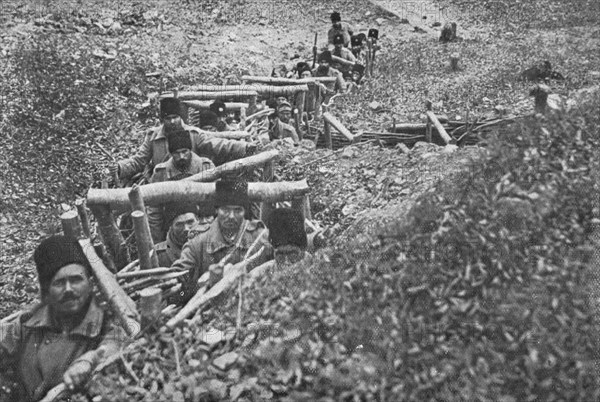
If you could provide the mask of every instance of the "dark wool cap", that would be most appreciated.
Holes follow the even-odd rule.
[[[338,34],[335,35],[333,39],[333,44],[335,45],[339,45],[337,44],[343,45],[344,43],[344,37],[343,35],[338,33]]]
[[[342,21],[341,20],[341,16],[339,12],[336,11],[331,13],[330,18],[332,22],[333,23]]]
[[[330,51],[329,50],[325,50],[327,51],[324,51],[319,55],[318,60],[320,62],[326,62],[331,63],[332,61],[332,55]]]
[[[352,68],[353,73],[354,72],[357,72],[362,75],[363,74],[365,70],[365,66],[361,65],[357,63],[356,62]]]
[[[305,250],[307,246],[307,235],[305,229],[304,221],[302,215],[299,211],[289,208],[280,208],[272,211],[269,217],[268,225],[270,241],[274,248],[287,245],[295,245]]]
[[[192,213],[198,216],[198,206],[194,204],[178,203],[173,205],[169,205],[168,208],[165,208],[165,222],[167,227],[170,227],[175,219],[181,215],[188,213]]]
[[[358,47],[362,45],[362,39],[358,36],[352,36],[351,39],[351,46],[354,47]]]
[[[311,69],[308,63],[304,62],[298,62],[296,66],[296,70],[298,74],[299,75],[300,75],[305,71],[311,71]]]
[[[228,205],[235,205],[247,207],[249,202],[248,195],[248,183],[244,181],[219,180],[215,184],[216,191],[215,194],[215,206],[218,207]]]
[[[201,111],[198,118],[199,122],[198,126],[201,128],[204,127],[209,126],[216,127],[218,123],[218,115],[213,112],[209,110],[203,110],[205,111]]]
[[[226,107],[225,103],[219,100],[215,100],[212,104],[209,105],[209,110],[216,114],[217,116],[221,117],[226,115]]]
[[[372,28],[368,30],[368,37],[371,38],[378,39],[379,32],[378,29]]]
[[[191,150],[192,146],[191,137],[189,132],[184,130],[183,130],[172,133],[168,138],[168,147],[170,154],[180,149],[187,149]]]
[[[176,115],[181,116],[181,107],[180,100],[176,98],[163,98],[160,102],[160,117],[163,118],[170,115]]]
[[[81,246],[76,238],[62,235],[54,235],[44,240],[36,249],[34,253],[34,260],[38,274],[39,283],[43,294],[47,293],[47,291],[53,278],[60,269],[69,264],[75,263],[83,265],[87,270],[89,276],[91,273],[91,269]]]

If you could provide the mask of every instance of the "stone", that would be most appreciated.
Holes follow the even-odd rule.
[[[441,153],[446,154],[448,154],[456,152],[458,150],[458,146],[453,144],[449,144],[445,146],[442,149]]]
[[[407,154],[410,153],[410,150],[406,144],[402,143],[398,143],[395,147],[399,152],[403,154]]]
[[[238,358],[238,354],[234,352],[229,352],[217,358],[213,361],[213,365],[219,369],[223,371],[227,371],[230,367],[234,365]]]

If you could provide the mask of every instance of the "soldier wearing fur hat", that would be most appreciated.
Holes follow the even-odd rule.
[[[276,106],[276,112],[269,116],[269,137],[271,141],[279,139],[291,138],[295,145],[299,143],[299,138],[294,127],[287,123],[291,120],[292,107],[288,101],[284,101]]]
[[[318,60],[319,64],[317,68],[313,70],[313,76],[320,77],[337,77],[335,83],[329,84],[323,87],[326,88],[326,95],[330,96],[334,94],[338,91],[343,92],[347,89],[341,72],[335,68],[331,67],[332,61],[332,54],[330,51],[326,50],[319,55]]]
[[[159,266],[164,267],[170,267],[174,262],[180,258],[183,246],[187,241],[192,230],[201,231],[207,229],[210,223],[205,221],[201,223],[198,218],[198,205],[185,204],[170,208],[165,213],[165,222],[168,226],[168,230],[166,240],[154,245],[159,262]]]
[[[166,162],[160,163],[155,168],[149,183],[154,183],[175,180],[179,180],[205,171],[215,167],[211,160],[207,158],[201,157],[192,152],[191,134],[189,131],[181,130],[172,135],[169,142],[169,151],[171,158]],[[170,225],[165,221],[165,215],[174,205],[165,205],[163,206],[147,206],[148,219],[154,243],[164,241]],[[211,222],[214,214],[214,207],[209,203],[202,203],[199,206],[200,221],[205,222]]]
[[[231,160],[242,158],[255,152],[256,145],[233,140],[210,138],[198,128],[185,124],[182,119],[182,108],[179,100],[175,98],[162,98],[160,105],[160,111],[161,125],[147,131],[142,144],[134,156],[120,161],[115,165],[111,166],[111,173],[117,173],[120,179],[128,179],[147,168],[146,178],[149,178],[153,168],[160,163],[165,162],[169,156],[168,147],[169,137],[176,131],[184,129],[191,132],[192,150],[199,155],[209,157],[214,163],[218,165]]]
[[[350,39],[352,35],[353,31],[352,27],[346,22],[341,22],[341,16],[339,12],[335,11],[336,12],[331,13],[330,18],[332,23],[332,27],[328,30],[328,44],[332,46],[334,43],[334,39],[337,34],[341,34],[343,38],[343,46],[348,47],[350,44]]]
[[[226,181],[220,180],[215,183],[215,201],[217,216],[215,220],[205,231],[187,242],[184,246],[180,258],[171,266],[189,272],[182,281],[183,287],[182,301],[186,301],[195,294],[198,286],[198,280],[207,269],[211,274],[211,283],[215,283],[222,275],[224,267],[219,264],[226,256],[230,255],[227,262],[233,264],[242,261],[249,248],[266,228],[260,220],[245,220],[245,214],[249,204],[248,191],[248,183],[241,181]],[[264,241],[265,251],[257,263],[261,263],[272,258],[272,250],[265,235]]]
[[[340,34],[336,34],[333,41],[334,47],[332,55],[348,61],[352,63],[356,63],[356,59],[354,55],[350,50],[343,46],[344,42],[343,36]],[[338,62],[332,61],[332,67],[342,72],[351,70],[351,67],[349,66]]]
[[[278,266],[295,263],[307,257],[308,239],[302,214],[298,211],[290,208],[280,208],[272,210],[269,217],[267,226],[269,230],[269,240],[274,250],[274,258]]]
[[[24,312],[11,321],[0,323],[0,372],[5,372],[8,367],[14,367],[21,387],[12,400],[39,400],[52,388],[62,382],[71,390],[82,389],[102,356],[116,352],[125,338],[125,332],[112,322],[97,303],[93,294],[91,267],[78,241],[70,237],[56,235],[44,240],[33,253],[41,292],[41,303],[29,311]]]

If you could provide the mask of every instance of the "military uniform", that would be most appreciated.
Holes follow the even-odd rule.
[[[210,265],[219,263],[230,251],[235,250],[228,262],[234,264],[242,261],[249,248],[260,234],[266,229],[264,224],[257,220],[244,220],[235,239],[230,242],[225,239],[221,233],[219,223],[216,219],[206,230],[188,241],[184,246],[180,258],[171,266],[190,273],[182,279],[183,289],[183,301],[189,300],[197,290],[197,281],[208,269]],[[260,264],[272,258],[272,249],[267,240],[267,236],[264,236],[264,245],[269,249],[263,260],[256,262]],[[239,247],[235,247],[239,240]]]
[[[275,119],[275,121],[269,132],[269,136],[271,141],[276,139],[280,139],[291,138],[295,144],[299,143],[299,138],[294,127],[288,124],[284,123],[278,119]]]
[[[164,130],[164,126],[160,125],[147,131],[144,136],[143,142],[136,154],[132,157],[118,162],[120,178],[129,178],[139,172],[143,171],[146,166],[150,166],[150,173],[154,166],[166,161],[170,155],[168,149],[168,142]],[[202,131],[196,127],[183,124],[183,129],[191,132],[192,149],[196,154],[210,158],[217,165],[246,156],[246,143],[234,140],[230,140],[217,138],[210,138],[206,132]]]
[[[356,64],[356,58],[352,52],[348,49],[342,47],[339,51],[339,54],[336,48],[332,51],[332,55],[351,62]],[[331,67],[341,71],[346,70],[350,70],[352,67],[344,65],[342,63],[338,63],[333,60]]]
[[[92,298],[85,316],[78,326],[67,332],[61,332],[51,317],[49,306],[40,304],[31,310],[23,313],[10,322],[0,324],[0,372],[6,371],[7,367],[16,367],[26,400],[39,400],[52,388],[62,382],[63,375],[68,368],[79,361],[92,361],[96,349],[102,346],[105,350],[105,356],[118,352],[120,345],[126,338],[125,332],[111,321]]]
[[[172,180],[180,180],[186,177],[203,172],[210,169],[214,168],[214,165],[210,159],[201,157],[193,153],[190,165],[188,169],[184,171],[179,170],[174,163],[172,158],[166,162],[158,164],[154,169],[154,172],[149,183],[154,183]],[[169,206],[147,206],[148,221],[150,226],[152,237],[155,242],[159,242],[165,239],[165,234],[168,229],[164,227],[164,209]],[[213,215],[214,211],[214,207],[212,204],[202,203],[200,210],[200,216]]]
[[[335,83],[328,83],[325,85],[330,91],[343,92],[346,90],[346,84],[340,71],[330,66],[326,74],[321,73],[317,67],[313,71],[313,76],[318,77],[335,77],[336,79]]]
[[[178,245],[172,238],[169,232],[165,241],[155,244],[154,248],[156,251],[160,267],[169,267],[182,256],[181,255],[183,245]],[[189,238],[192,238],[199,234],[207,231],[210,226],[210,222],[202,222],[195,226],[190,232]]]
[[[333,27],[330,28],[328,32],[328,44],[332,49],[333,47],[335,35],[342,34],[344,39],[344,47],[349,47],[351,40],[352,27],[346,22],[341,22],[341,29],[337,29]]]

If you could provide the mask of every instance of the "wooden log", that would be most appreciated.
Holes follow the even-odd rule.
[[[108,251],[113,259],[117,268],[120,269],[129,263],[129,256],[127,248],[121,246],[124,242],[123,237],[115,222],[114,216],[109,205],[100,203],[95,205],[89,204],[89,197],[88,199],[88,204],[98,223],[98,229],[101,235],[103,242],[106,246]],[[129,203],[125,190],[124,194],[127,205]],[[100,191],[111,191],[111,189],[100,189]]]
[[[138,210],[131,212],[135,234],[141,270],[155,268],[159,265],[154,266],[150,254],[153,248],[153,244],[152,240],[146,215],[144,212]]]
[[[177,314],[166,323],[167,327],[172,329],[178,325],[189,316],[196,313],[209,303],[211,301],[229,289],[236,283],[238,278],[245,274],[248,266],[250,265],[261,256],[265,249],[264,245],[257,253],[241,262],[233,265],[232,267],[227,270],[227,275],[226,275],[210,289],[204,292],[200,291],[195,295],[190,300]]]
[[[243,89],[232,90],[214,91],[185,91],[179,92],[179,99],[187,101],[194,100],[212,100],[228,98],[249,98],[253,96],[257,96],[259,94],[254,90],[249,89],[247,87]],[[160,95],[159,99],[172,97],[172,93],[167,93]]]
[[[168,267],[159,267],[145,270],[130,272],[124,272],[122,271],[116,274],[117,279],[126,279],[133,278],[146,277],[156,275],[166,274],[168,273],[177,272],[177,269],[173,269]]]
[[[209,132],[207,133],[207,137],[212,138],[220,138],[236,140],[240,140],[249,138],[252,134],[246,131],[223,131],[221,132],[217,131],[215,132]]]
[[[95,250],[98,255],[102,260],[111,273],[116,273],[117,269],[115,264],[111,256],[107,251],[106,248],[102,242],[96,239],[93,244]]]
[[[161,313],[162,295],[162,290],[158,288],[147,288],[141,290],[139,293],[140,298],[139,303],[139,307],[141,318],[141,324],[143,329],[156,323]]]
[[[145,213],[146,209],[143,198],[138,185],[136,184],[131,189],[128,195],[131,205],[132,211],[139,211],[144,213],[144,217],[138,224],[147,226],[144,228],[139,227],[139,230],[143,230],[143,233],[138,236],[139,233],[136,229],[136,240],[138,247],[138,252],[140,251],[139,244],[139,240],[147,241],[148,237],[151,240],[147,243],[149,256],[150,260],[150,267],[154,268],[158,266],[158,258],[156,253],[149,251],[153,251],[153,242],[151,236],[150,226],[147,217]],[[144,269],[144,265],[140,262],[141,269]],[[143,246],[145,251],[147,246]],[[134,224],[134,231],[135,229],[135,222]]]
[[[228,162],[219,166],[191,176],[183,179],[183,181],[206,182],[212,182],[226,174],[229,174],[244,171],[261,166],[274,160],[279,157],[279,152],[276,150],[270,150],[247,157]]]
[[[207,100],[209,101],[190,100],[186,100],[188,101],[183,101],[184,104],[194,109],[201,110],[208,110],[213,101]],[[242,108],[248,109],[248,103],[240,102],[225,102],[225,107],[227,111],[241,111]]]
[[[440,137],[443,141],[445,144],[449,144],[452,140],[452,139],[448,134],[445,129],[432,111],[428,110],[426,113],[428,118],[433,124],[436,128]]]
[[[99,287],[115,314],[121,323],[123,328],[129,336],[134,337],[140,332],[140,325],[138,319],[139,315],[133,302],[119,285],[116,279],[103,263],[95,251],[89,239],[83,239],[79,241],[89,262]]]
[[[246,123],[246,113],[247,107],[242,107],[240,110],[240,119],[239,126],[241,129],[245,129]]]
[[[296,104],[298,120],[298,124],[297,133],[299,137],[300,140],[303,140],[303,133],[301,129],[301,125],[303,118],[306,99],[306,92],[301,92],[297,95],[296,100]]]
[[[332,55],[332,62],[342,64],[349,67],[353,67],[355,64],[354,62],[350,61],[334,55]]]
[[[127,291],[140,289],[143,288],[148,287],[156,282],[162,282],[181,277],[187,274],[182,271],[177,271],[162,275],[156,276],[152,276],[135,280],[132,282],[122,285],[123,290]]]
[[[330,113],[326,111],[323,115],[323,119],[326,121],[351,142],[355,141],[354,140],[354,135],[334,116]]]
[[[246,118],[246,122],[250,122],[253,120],[270,115],[271,113],[275,112],[275,110],[271,108],[266,108],[251,115],[247,117]]]
[[[80,222],[79,221],[79,216],[77,211],[72,210],[63,213],[60,217],[63,231],[66,237],[67,236],[73,237],[77,239],[80,239],[84,237]]]
[[[215,193],[215,183],[200,183],[182,180],[147,184],[139,187],[146,205],[156,206],[175,201],[185,203],[212,201]],[[257,182],[248,184],[248,192],[250,201],[257,202],[266,201],[275,202],[289,200],[308,193],[310,189],[305,179],[301,181],[268,183]],[[102,206],[106,208],[112,208],[116,211],[124,212],[130,209],[130,205],[128,197],[128,189],[89,189],[87,199],[90,206]]]
[[[325,141],[325,147],[329,149],[333,149],[332,134],[331,136],[330,123],[325,118],[324,121],[324,126],[323,133]]]
[[[286,78],[275,77],[253,76],[242,76],[242,80],[250,82],[266,84],[277,85],[292,85],[313,84],[316,82],[334,83],[336,81],[336,77],[314,77],[298,79]]]
[[[88,238],[91,238],[91,233],[89,221],[89,218],[85,204],[85,198],[78,198],[75,203],[79,216],[81,224],[82,231],[84,236]]]

